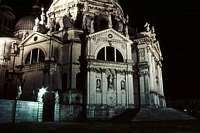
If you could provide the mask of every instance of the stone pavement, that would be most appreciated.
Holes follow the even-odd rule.
[[[196,120],[192,120],[188,121],[167,121],[147,122],[134,122],[122,123],[116,122],[118,123],[112,122],[97,122],[93,121],[81,122],[76,122],[56,123],[51,122],[45,123],[28,123],[8,124],[1,124],[0,127],[0,132],[3,133],[52,133],[56,132],[57,133],[199,133],[200,131],[200,121]]]

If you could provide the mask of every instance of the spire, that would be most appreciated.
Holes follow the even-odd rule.
[[[45,24],[46,16],[45,12],[44,11],[44,7],[42,7],[41,10],[41,19],[40,24],[43,25]]]

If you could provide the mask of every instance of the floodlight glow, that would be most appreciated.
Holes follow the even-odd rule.
[[[47,88],[41,87],[43,88],[39,89],[37,101],[39,102],[43,102],[43,98],[42,100],[44,94],[47,92]]]

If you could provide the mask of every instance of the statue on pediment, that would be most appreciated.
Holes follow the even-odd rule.
[[[147,21],[144,26],[146,32],[149,32],[150,30],[150,25]]]
[[[39,30],[39,24],[40,22],[38,16],[35,20],[35,24],[33,28],[33,31],[38,32]]]
[[[56,22],[55,13],[53,13],[53,17],[52,18],[48,17],[47,22],[47,28],[48,28],[50,33],[55,31],[56,29]]]

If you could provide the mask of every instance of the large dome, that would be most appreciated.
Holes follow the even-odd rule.
[[[26,16],[22,18],[17,22],[17,24],[15,26],[15,31],[24,30],[33,30],[33,29],[35,22],[35,18],[32,16]]]

